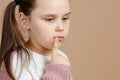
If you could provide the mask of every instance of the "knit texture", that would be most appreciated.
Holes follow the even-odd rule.
[[[72,77],[71,72],[71,66],[62,64],[48,64],[46,67],[45,72],[44,76],[43,74],[42,80],[71,80],[71,75]]]

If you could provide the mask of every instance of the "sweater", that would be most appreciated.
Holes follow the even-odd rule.
[[[22,74],[23,76],[21,77],[19,79],[17,78],[17,72],[19,72],[19,67],[18,67],[18,71],[15,71],[15,66],[17,66],[15,65],[15,60],[16,60],[16,52],[13,53],[11,57],[11,61],[10,62],[11,62],[11,68],[13,75],[15,77],[16,80],[71,80],[72,77],[72,75],[71,75],[71,66],[68,65],[63,65],[63,64],[52,64],[52,63],[49,63],[50,60],[50,57],[46,57],[46,56],[41,55],[39,56],[39,54],[38,53],[32,52],[33,55],[33,58],[36,63],[36,61],[35,60],[39,61],[39,59],[37,59],[37,57],[35,57],[35,59],[34,59],[34,56],[39,56],[38,58],[42,59],[40,60],[41,61],[41,60],[44,60],[43,63],[39,62],[40,63],[40,65],[36,65],[36,67],[33,67],[33,64],[30,63],[31,67],[28,68],[30,72],[30,73],[33,73],[31,74],[33,77],[30,77],[30,74],[27,73],[27,70],[23,70],[23,72],[22,73],[24,73]],[[1,70],[0,70],[0,80],[12,80],[12,79],[10,79],[10,77],[8,75],[6,71],[4,64],[2,64]],[[67,56],[62,52],[59,49],[58,52],[61,56],[63,56],[64,58],[67,58]],[[35,68],[37,67],[37,70],[35,71]],[[44,59],[46,59],[45,61]],[[44,64],[44,63],[46,63]],[[39,67],[39,66],[41,66]],[[37,71],[37,72],[36,72]]]

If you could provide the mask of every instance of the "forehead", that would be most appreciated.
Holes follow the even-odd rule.
[[[55,14],[59,13],[63,13],[70,12],[70,4],[69,0],[36,0],[36,8],[32,11],[35,13],[40,13],[38,14],[42,13],[40,14],[44,13],[46,14],[49,13],[57,13]]]

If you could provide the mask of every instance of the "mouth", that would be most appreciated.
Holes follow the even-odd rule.
[[[56,36],[53,38],[57,37],[59,41],[63,41],[64,40],[64,36]]]

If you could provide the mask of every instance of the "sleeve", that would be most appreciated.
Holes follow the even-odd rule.
[[[72,80],[72,73],[71,66],[70,65],[58,64],[53,64],[51,63],[47,65],[45,69],[45,73],[42,77],[42,80]]]
[[[4,62],[3,62],[0,68],[0,80],[12,80],[9,76],[7,72],[5,67]]]

